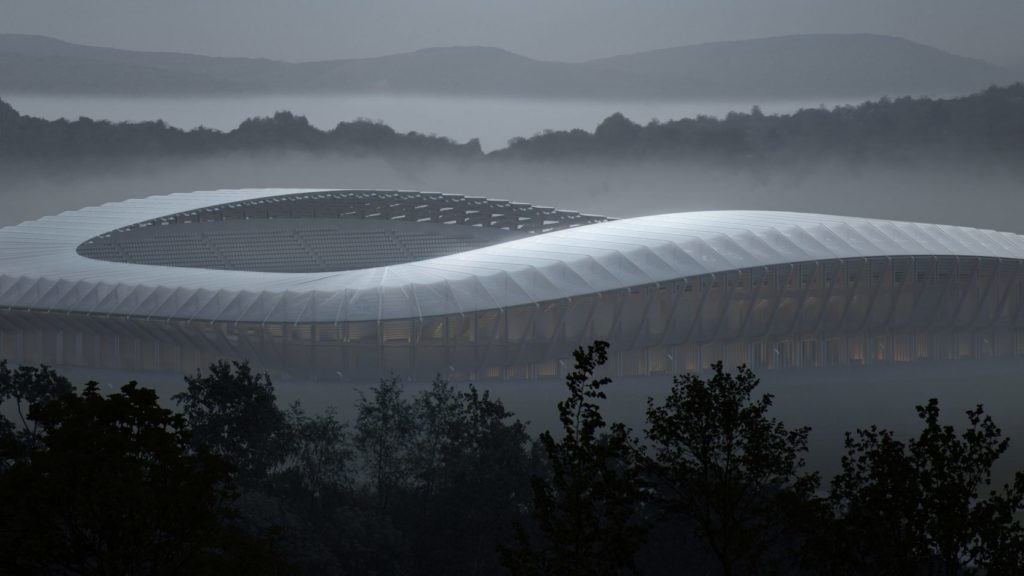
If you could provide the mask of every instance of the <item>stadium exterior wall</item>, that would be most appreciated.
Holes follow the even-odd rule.
[[[389,373],[426,378],[438,373],[459,379],[518,379],[560,376],[574,347],[598,339],[615,343],[611,369],[621,376],[668,374],[704,368],[716,360],[762,369],[858,366],[925,361],[1017,356],[1024,354],[1020,263],[980,258],[904,257],[802,263],[728,272],[531,305],[428,318],[334,323],[251,323],[129,319],[8,311],[0,316],[0,356],[25,362],[113,369],[191,372],[221,358],[247,358],[276,373],[301,377],[366,379]]]

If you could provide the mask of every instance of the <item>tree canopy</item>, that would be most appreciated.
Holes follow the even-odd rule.
[[[37,426],[38,441],[0,475],[0,556],[11,573],[140,574],[207,574],[242,571],[253,573],[276,573],[285,566],[274,555],[272,546],[240,529],[232,503],[237,497],[230,463],[204,450],[193,451],[184,418],[160,406],[154,391],[129,382],[116,393],[103,397],[96,382],[89,382],[80,394],[72,391],[33,404],[27,418]]]
[[[764,114],[757,106],[748,112],[732,112],[721,118],[701,116],[638,124],[618,112],[606,118],[591,132],[581,129],[544,132],[512,139],[505,148],[484,154],[477,139],[459,144],[447,138],[411,132],[401,134],[385,124],[362,120],[340,123],[327,131],[311,125],[306,117],[283,111],[268,117],[248,118],[233,130],[221,131],[201,127],[187,131],[172,127],[159,120],[135,123],[100,121],[87,118],[47,120],[22,115],[0,100],[0,161],[94,160],[102,158],[207,156],[216,153],[301,152],[469,160],[507,161],[526,160],[549,162],[588,160],[611,161],[688,161],[748,166],[797,165],[828,161],[902,163],[918,160],[945,161],[982,158],[1014,163],[1024,159],[1024,84],[1013,84],[955,98],[885,98],[854,105],[802,109],[790,114]]]
[[[903,442],[892,431],[873,427],[846,434],[846,453],[842,459],[842,470],[832,481],[828,497],[836,515],[837,547],[825,553],[848,574],[915,574],[952,575],[982,573],[991,575],[1020,573],[1024,556],[1024,528],[1017,516],[1024,510],[1024,472],[1017,472],[1012,483],[996,490],[992,485],[992,467],[1010,444],[981,406],[967,412],[968,428],[960,433],[951,425],[941,424],[938,399],[933,399],[915,409],[924,426],[918,436]]]
[[[788,531],[794,534],[800,506],[811,499],[818,484],[817,475],[802,471],[810,428],[789,429],[768,414],[773,398],[769,393],[755,399],[752,394],[760,382],[748,368],[740,365],[735,375],[725,372],[721,361],[712,366],[713,374],[707,380],[693,373],[677,376],[667,397],[660,405],[649,399],[647,437],[653,445],[653,454],[645,465],[655,480],[665,513],[681,515],[693,523],[699,539],[707,545],[717,560],[723,575],[771,573],[773,565],[794,554],[779,555],[782,536]]]
[[[728,373],[719,362],[706,371],[678,375],[662,401],[649,400],[643,434],[606,421],[602,411],[613,398],[611,377],[601,374],[609,357],[608,344],[600,341],[574,351],[574,369],[566,375],[566,397],[556,405],[561,429],[531,438],[525,424],[486,391],[436,378],[430,387],[409,395],[398,377],[384,378],[357,402],[351,427],[332,406],[312,413],[298,402],[281,408],[271,379],[242,363],[219,362],[187,378],[176,412],[161,405],[155,392],[133,382],[105,395],[94,381],[79,390],[50,367],[0,367],[0,571],[16,573],[136,574],[309,573],[434,575],[533,574],[587,575],[703,573],[813,575],[1015,575],[1024,573],[1024,470],[997,487],[992,469],[1010,443],[980,405],[968,411],[965,428],[943,423],[937,399],[916,408],[922,429],[909,439],[875,426],[849,433],[839,473],[819,492],[817,475],[803,469],[810,429],[788,427],[771,415],[774,397],[756,392],[760,380],[743,365]]]
[[[594,378],[595,370],[608,361],[608,342],[596,341],[591,345],[574,350],[575,367],[566,377],[567,398],[557,404],[562,433],[558,438],[547,430],[538,437],[549,470],[546,475],[533,477],[534,536],[522,527],[518,530],[516,546],[503,550],[505,566],[515,575],[537,575],[552,574],[588,576],[610,575],[636,571],[635,556],[644,541],[647,527],[640,513],[644,495],[637,459],[639,448],[629,429],[620,423],[607,424],[600,411],[600,402],[606,399],[605,386],[611,383],[609,376]]]

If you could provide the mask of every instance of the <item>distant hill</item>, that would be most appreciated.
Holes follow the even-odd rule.
[[[1022,79],[1020,74],[979,60],[962,57],[901,38],[866,34],[820,34],[789,36],[740,41],[699,44],[613,57],[589,62],[591,66],[611,71],[628,70],[634,73],[684,79],[690,82],[720,86],[725,92],[770,97],[786,97],[795,95],[818,96],[944,95],[969,92],[995,84],[1005,84]]]
[[[453,94],[556,97],[599,97],[656,96],[672,89],[660,80],[644,77],[625,70],[610,72],[576,64],[534,60],[501,49],[486,47],[448,47],[424,49],[414,52],[374,58],[330,61],[296,64],[288,72],[288,83],[316,91],[342,91]]]
[[[42,36],[0,34],[0,89],[9,92],[144,94],[168,94],[255,91],[260,89],[260,78],[272,77],[291,65],[265,59],[225,58],[173,53],[142,52],[78,45]]]
[[[481,47],[434,48],[381,57],[300,63],[289,63],[263,59],[211,57],[186,54],[142,52],[76,45],[44,36],[0,35],[0,93],[175,95],[295,93],[383,93],[516,96],[529,97],[702,99],[707,98],[802,98],[822,96],[869,97],[887,95],[964,93],[994,84],[1006,84],[1022,74],[897,38],[867,35],[813,35],[696,45],[621,56],[583,63],[538,61],[495,48]]]
[[[290,63],[261,59],[213,57],[184,54],[140,52],[76,45],[41,36],[0,35],[0,92],[170,95],[233,93],[412,93],[558,97],[608,97],[659,96],[669,88],[628,72],[609,72],[576,64],[537,61],[496,48],[478,47],[431,48],[414,52],[371,58],[299,63]]]

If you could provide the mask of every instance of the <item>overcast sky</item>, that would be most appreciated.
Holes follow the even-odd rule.
[[[867,32],[901,36],[960,54],[1002,63],[1024,61],[1024,0],[402,0],[0,0],[0,32],[44,34],[74,42],[125,48],[241,56],[257,56],[296,61],[382,55],[433,46],[466,45],[495,46],[535,58],[572,61],[692,43],[814,32]]]

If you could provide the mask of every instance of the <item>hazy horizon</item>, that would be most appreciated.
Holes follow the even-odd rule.
[[[382,51],[378,53],[299,59],[279,58],[260,54],[204,52],[194,48],[168,49],[134,47],[113,43],[106,39],[99,39],[95,42],[72,40],[67,37],[41,33],[13,31],[0,27],[0,35],[33,37],[42,38],[84,47],[119,50],[144,54],[161,54],[218,58],[239,58],[263,60],[291,64],[311,64],[334,61],[377,59],[433,50],[458,49],[474,49],[499,50],[541,62],[576,64],[584,64],[617,57],[652,53],[679,48],[691,48],[790,38],[860,36],[905,40],[914,44],[936,49],[947,54],[970,59],[1004,68],[1017,69],[1024,65],[1024,47],[1021,48],[1021,56],[987,57],[961,52],[903,35],[879,33],[870,31],[810,31],[742,37],[724,37],[720,39],[693,42],[683,41],[679,43],[607,53],[592,57],[576,58],[541,57],[495,44],[481,43],[434,43]]]
[[[645,124],[653,120],[665,121],[706,116],[720,118],[731,112],[749,113],[755,105],[767,114],[788,114],[803,108],[831,107],[862,102],[856,99],[838,99],[715,101],[592,100],[566,99],[548,100],[528,98],[470,96],[351,94],[327,95],[283,95],[168,97],[137,97],[72,95],[0,94],[0,99],[10,104],[21,114],[49,120],[87,118],[117,122],[137,122],[161,120],[171,126],[187,130],[203,126],[223,131],[232,130],[247,118],[271,116],[278,111],[287,111],[307,118],[313,126],[329,130],[339,123],[363,119],[382,122],[400,132],[416,132],[446,137],[460,143],[478,138],[485,153],[504,148],[510,139],[533,136],[544,131],[581,129],[592,132],[601,121],[618,112],[637,123]]]
[[[970,4],[948,0],[934,0],[925,5],[911,0],[857,2],[825,5],[809,0],[738,0],[729,3],[695,0],[684,4],[653,0],[627,5],[607,0],[585,3],[531,0],[513,3],[481,3],[468,0],[440,0],[428,3],[409,0],[386,0],[369,4],[315,0],[304,3],[302,11],[281,0],[205,2],[189,0],[172,4],[130,2],[126,0],[100,0],[86,4],[69,0],[6,0],[0,32],[48,35],[72,42],[136,50],[181,52],[225,56],[243,56],[303,61],[379,56],[436,46],[494,46],[541,60],[580,61],[683,45],[811,33],[870,33],[901,37],[962,55],[1003,65],[1024,63],[1024,41],[1018,31],[1024,20],[1024,4],[1010,0]]]

